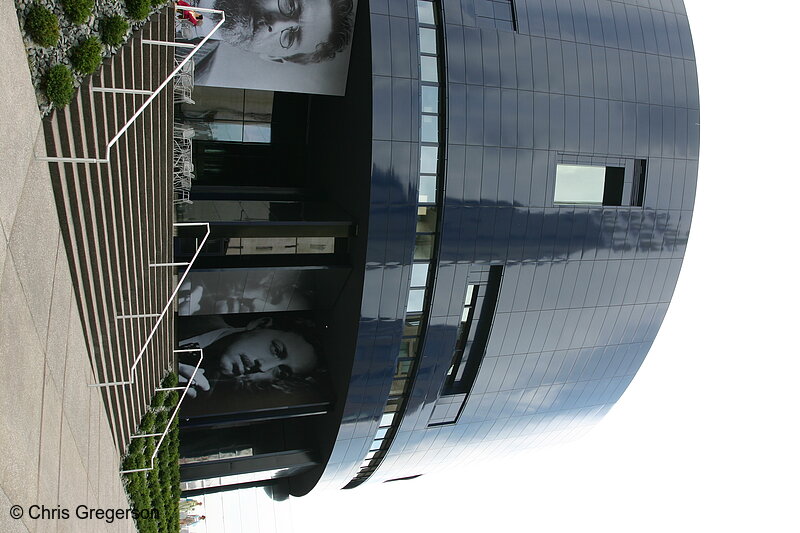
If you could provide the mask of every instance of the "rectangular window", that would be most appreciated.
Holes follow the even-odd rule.
[[[435,25],[435,18],[434,14],[433,3],[428,1],[422,1],[418,0],[417,5],[418,19],[420,23]]]
[[[556,165],[554,204],[577,204],[611,206],[642,206],[645,188],[646,161],[641,159],[631,160],[621,159],[615,160],[616,164],[608,164],[598,163],[595,158],[582,157],[581,160],[592,159],[592,164],[577,164],[563,162]]]
[[[476,25],[483,28],[507,31],[517,31],[515,12],[514,14],[514,5],[512,0],[474,0]]]
[[[491,266],[489,270],[488,281],[478,284],[470,284],[467,288],[462,314],[450,367],[449,366],[442,391],[442,395],[469,393],[484,356],[502,278],[503,266]]]
[[[642,207],[643,203],[645,188],[646,164],[646,160],[642,159],[636,159],[634,162],[633,177],[632,197],[631,205]]]
[[[608,167],[579,165],[557,164],[556,175],[554,202],[560,204],[620,205],[620,203],[612,203],[618,192],[621,200],[621,186],[623,182],[624,170],[617,167]]]

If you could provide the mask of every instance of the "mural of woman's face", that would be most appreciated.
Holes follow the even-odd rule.
[[[290,376],[310,374],[317,367],[317,358],[314,348],[300,334],[273,329],[255,329],[233,334],[234,338],[227,345],[220,356],[217,369],[223,378],[234,378],[243,383],[270,383]]]

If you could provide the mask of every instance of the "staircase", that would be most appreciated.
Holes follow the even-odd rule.
[[[86,343],[98,383],[125,381],[130,378],[130,368],[150,333],[158,317],[122,318],[118,315],[160,314],[175,285],[172,267],[149,267],[151,263],[172,263],[173,219],[172,162],[173,95],[170,83],[113,147],[109,164],[49,163],[50,171],[76,295],[80,308]],[[174,11],[165,9],[151,18],[114,57],[106,60],[101,69],[85,82],[69,106],[44,120],[47,156],[104,158],[106,144],[145,101],[148,95],[93,92],[97,87],[155,90],[174,69],[174,48],[144,44],[141,39],[174,40]],[[109,423],[122,455],[165,372],[173,368],[173,313],[167,313],[138,366],[134,384],[101,388]]]

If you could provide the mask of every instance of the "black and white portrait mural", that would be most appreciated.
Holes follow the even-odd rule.
[[[310,315],[302,313],[215,315],[177,318],[177,333],[180,348],[203,348],[204,358],[184,401],[181,408],[181,418],[212,416],[233,413],[254,413],[294,406],[321,404],[330,400],[330,389],[326,366],[323,362],[320,338],[317,323]],[[187,383],[199,359],[196,354],[187,353],[179,361],[179,377],[182,384]]]
[[[196,56],[195,81],[197,85],[336,95],[343,95],[346,85],[357,0],[198,0],[198,7],[225,10],[226,22]],[[208,15],[202,24],[191,29],[189,40],[196,42],[203,38],[216,23],[215,16]]]
[[[347,275],[347,271],[337,270],[265,269],[233,269],[229,270],[206,271],[198,270],[190,273],[178,293],[178,314],[182,316],[295,311],[330,308],[338,295]]]

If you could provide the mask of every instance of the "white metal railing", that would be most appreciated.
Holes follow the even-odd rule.
[[[185,266],[187,267],[177,284],[171,295],[157,319],[144,343],[136,357],[129,371],[129,379],[125,381],[121,381],[89,384],[90,387],[101,387],[130,385],[134,383],[136,374],[136,369],[163,319],[166,314],[169,310],[180,288],[188,275],[193,264],[200,253],[210,234],[210,224],[207,222],[185,222],[183,223],[174,223],[173,227],[192,227],[205,226],[206,232],[202,240],[199,244],[190,262],[157,263],[153,263],[148,266],[152,267],[173,266]],[[151,313],[146,314],[135,314],[118,316],[117,318],[143,318],[157,316]]]
[[[134,435],[130,438],[143,438],[160,436],[150,459],[150,467],[124,470],[119,471],[123,474],[153,470],[155,459],[175,417],[176,416],[185,397],[189,389],[193,384],[194,379],[203,360],[204,355],[202,348],[193,348],[191,349],[184,349],[174,350],[173,353],[190,352],[200,352],[200,357],[185,387],[156,388],[155,392],[161,391],[184,390],[169,419],[163,432]]]
[[[188,43],[179,43],[170,41],[142,40],[142,44],[192,48],[191,52],[178,64],[169,76],[154,91],[119,88],[93,88],[93,92],[117,92],[125,94],[138,94],[149,95],[142,105],[107,144],[103,158],[44,156],[37,156],[36,160],[50,162],[79,163],[101,163],[108,164],[110,160],[111,149],[126,132],[135,121],[200,49],[226,20],[224,11],[220,10],[190,6],[176,6],[175,10],[189,10],[199,12],[221,14],[221,19],[201,41],[196,45]]]

